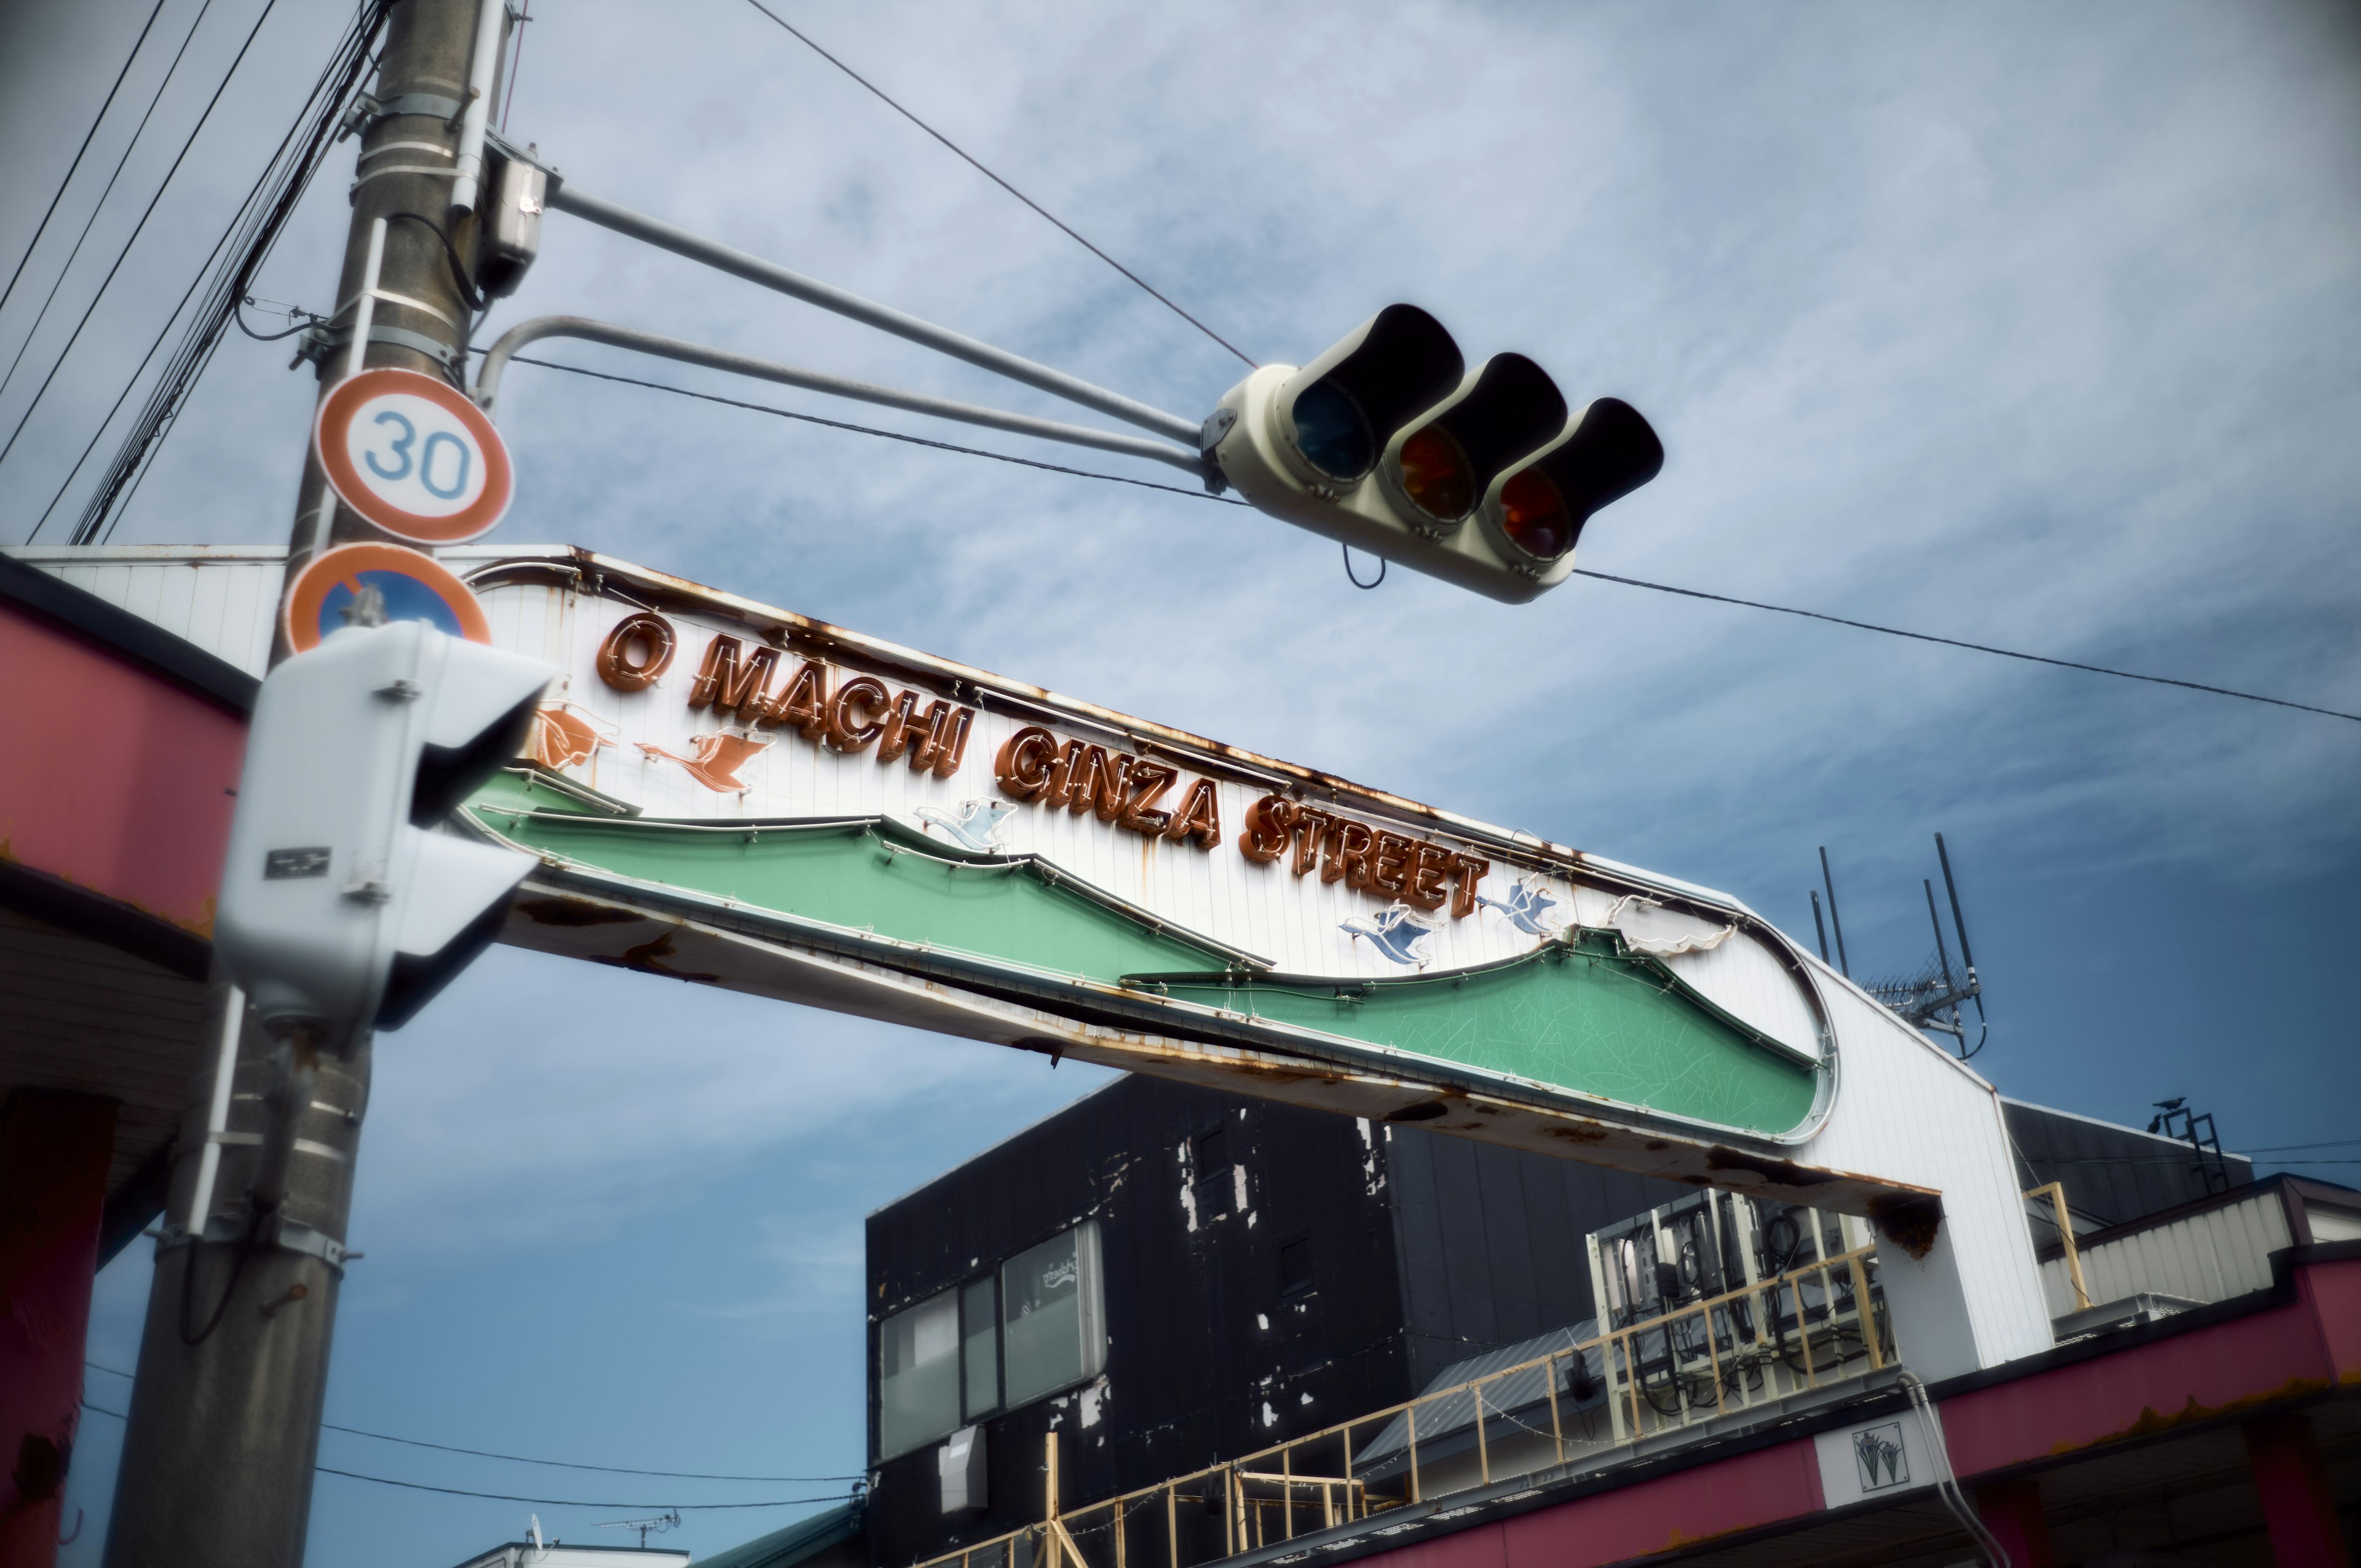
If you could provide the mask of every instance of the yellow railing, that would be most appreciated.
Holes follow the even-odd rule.
[[[1060,1507],[1056,1432],[1047,1436],[1045,1512],[1041,1521],[924,1561],[917,1568],[1192,1568],[1298,1534],[1346,1523],[1439,1493],[1457,1490],[1568,1461],[1576,1450],[1594,1453],[1888,1365],[1893,1358],[1890,1325],[1876,1302],[1874,1247],[1865,1245],[1484,1375],[1165,1482],[1067,1510]],[[1418,1411],[1464,1395],[1473,1400],[1473,1415],[1451,1421],[1445,1433],[1473,1427],[1476,1467],[1468,1477],[1462,1453],[1421,1461]],[[1559,1400],[1576,1356],[1598,1368],[1610,1431],[1569,1437]],[[1379,1464],[1387,1480],[1356,1474],[1355,1435],[1379,1430],[1400,1417],[1403,1439]],[[1539,1370],[1543,1391],[1507,1409],[1486,1401],[1486,1388]],[[1546,1398],[1547,1431],[1512,1413]],[[1514,1442],[1519,1452],[1495,1458],[1495,1442]]]
[[[2051,1204],[2071,1288],[2074,1293],[2077,1310],[2088,1309],[2092,1303],[2086,1287],[2079,1255],[2079,1248],[2067,1207],[2061,1182],[2054,1181],[2026,1191],[2024,1196],[2028,1199],[2047,1199]]]

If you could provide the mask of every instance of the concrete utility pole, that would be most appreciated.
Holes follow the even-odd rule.
[[[323,1046],[273,1039],[251,1025],[240,996],[216,970],[205,1056],[189,1085],[104,1558],[111,1568],[219,1564],[267,1568],[302,1562],[359,1132],[370,1085],[369,1032]],[[460,361],[470,318],[438,227],[466,262],[474,257],[476,221],[450,210],[468,109],[487,113],[498,82],[471,105],[468,83],[478,38],[479,0],[403,0],[393,5],[374,96],[379,105],[363,135],[335,323],[350,335],[374,220],[411,213],[388,225],[366,363],[443,375]],[[387,538],[335,500],[316,457],[307,456],[291,542],[289,582],[309,559],[321,508],[333,508],[331,543]],[[321,360],[322,389],[346,364],[341,351]],[[288,656],[282,632],[272,662]]]

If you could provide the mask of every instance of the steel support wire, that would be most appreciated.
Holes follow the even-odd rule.
[[[768,288],[1183,444],[1193,456],[1199,449],[1201,422],[1166,412],[994,346],[587,193],[553,178],[547,206]]]
[[[502,335],[488,351],[479,368],[474,397],[488,411],[493,407],[506,365],[522,347],[549,337],[570,337],[851,400],[1016,433],[1157,461],[1202,477],[1205,465],[1198,454],[1139,437],[1054,422],[883,387],[580,317],[549,316],[523,322]]]

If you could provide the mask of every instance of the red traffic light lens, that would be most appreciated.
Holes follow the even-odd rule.
[[[1566,505],[1556,486],[1536,467],[1513,476],[1501,488],[1499,499],[1502,530],[1515,544],[1535,559],[1553,560],[1563,554],[1572,543],[1575,530]]]
[[[1466,515],[1476,500],[1474,469],[1457,442],[1438,425],[1429,425],[1409,436],[1399,452],[1402,488],[1411,499],[1432,517],[1453,521]]]

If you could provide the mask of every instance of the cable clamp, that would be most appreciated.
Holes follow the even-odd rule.
[[[453,371],[461,364],[461,352],[432,337],[395,326],[372,323],[368,341],[392,345],[428,356]],[[351,328],[313,326],[295,339],[298,345],[290,369],[308,361],[315,364],[342,351],[351,342]]]
[[[258,1245],[266,1245],[316,1258],[341,1273],[346,1263],[362,1258],[366,1254],[347,1248],[344,1243],[311,1226],[283,1217],[265,1226],[264,1233],[254,1238]],[[244,1212],[234,1211],[209,1217],[201,1238],[205,1244],[236,1245],[247,1241],[248,1220]],[[166,1223],[156,1231],[158,1255],[192,1244],[199,1239],[180,1223]]]
[[[361,134],[384,119],[403,115],[416,115],[434,118],[454,125],[464,115],[466,105],[460,100],[439,94],[414,92],[382,100],[364,92],[358,95],[340,124],[337,141]]]

